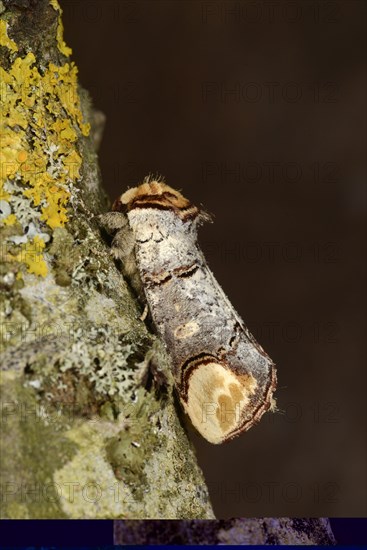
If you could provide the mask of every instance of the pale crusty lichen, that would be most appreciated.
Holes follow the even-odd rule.
[[[166,403],[167,410],[161,411],[159,403],[147,392],[141,389],[137,393],[134,403],[124,405],[115,422],[95,418],[68,431],[67,436],[78,445],[78,453],[59,470],[55,471],[54,478],[57,487],[67,487],[71,479],[76,483],[72,503],[68,492],[62,493],[61,504],[64,511],[70,518],[86,517],[109,518],[163,518],[168,519],[205,517],[209,519],[214,517],[208,507],[208,495],[203,478],[198,486],[199,469],[193,466],[194,453],[187,450],[187,443],[180,433],[173,405]],[[85,498],[89,487],[89,498]]]
[[[152,406],[157,411],[157,405],[148,393],[140,389],[132,406],[122,408],[115,422],[97,417],[85,423],[81,423],[68,431],[67,436],[78,445],[78,453],[60,469],[55,472],[54,479],[57,486],[66,486],[70,479],[77,480],[73,501],[70,501],[68,493],[61,496],[61,504],[68,517],[77,518],[82,515],[87,518],[122,517],[145,517],[145,510],[141,503],[143,490],[142,475],[143,465],[150,455],[156,437],[149,431],[144,432],[142,428],[148,420],[152,423]],[[85,491],[88,486],[94,491],[94,498],[86,499]]]
[[[113,423],[97,420],[91,421],[75,426],[66,432],[68,438],[77,445],[78,451],[73,458],[54,473],[54,482],[59,489],[60,503],[67,517],[77,519],[81,517],[88,519],[97,519],[123,517],[126,513],[126,502],[132,501],[132,496],[128,486],[116,479],[112,467],[107,460],[104,448],[106,437],[113,435]],[[74,487],[69,487],[72,480]]]

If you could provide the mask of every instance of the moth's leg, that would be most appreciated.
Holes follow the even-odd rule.
[[[120,260],[123,273],[137,294],[140,301],[145,305],[145,297],[139,273],[137,268],[135,254],[135,241],[133,233],[129,225],[127,216],[120,212],[109,212],[96,217],[99,225],[109,234],[114,236],[111,243],[111,254],[115,260]]]
[[[120,212],[109,212],[96,216],[97,223],[110,235],[114,234],[118,230],[125,228],[128,224],[128,219],[126,215]]]
[[[148,305],[146,303],[144,309],[144,310],[141,316],[140,315],[140,320],[143,321],[147,318],[149,311]]]
[[[143,290],[143,287],[136,263],[135,250],[135,241],[133,233],[128,224],[124,228],[119,230],[114,237],[111,244],[111,253],[115,259],[121,261],[122,269],[123,273],[137,294],[138,294],[139,300],[145,303],[145,298]]]
[[[111,243],[111,252],[113,256],[117,259],[121,259],[124,263],[127,262],[130,256],[133,256],[135,261],[135,254],[134,250],[135,242],[133,233],[129,227],[125,226],[117,231]]]
[[[163,344],[159,340],[155,339],[152,344],[145,357],[142,370],[139,373],[139,377],[138,384],[147,387],[149,380],[152,380],[156,388],[160,390],[164,388],[173,387],[174,383],[171,367],[170,359],[165,350]]]

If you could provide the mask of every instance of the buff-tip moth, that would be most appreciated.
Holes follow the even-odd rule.
[[[201,223],[211,219],[209,215],[191,203],[179,192],[160,181],[147,178],[142,184],[125,192],[114,202],[113,211],[101,216],[100,222],[110,234],[114,235],[111,246],[113,255],[122,261],[123,273],[148,307],[156,330],[165,344],[171,360],[176,389],[183,408],[200,434],[211,443],[218,444],[229,440],[252,427],[275,402],[272,396],[276,386],[276,372],[274,364],[245,326],[211,272],[197,243],[197,228]]]

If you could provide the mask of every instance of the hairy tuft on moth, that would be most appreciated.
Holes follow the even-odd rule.
[[[102,216],[101,223],[110,234],[114,235],[111,246],[113,255],[122,261],[123,272],[149,307],[153,321],[158,333],[164,341],[171,359],[176,388],[181,404],[199,433],[211,443],[218,444],[229,440],[252,427],[268,409],[274,409],[273,393],[276,387],[276,372],[274,364],[250,333],[213,276],[197,243],[197,228],[200,223],[211,220],[209,215],[193,204],[178,191],[155,179],[146,178],[142,184],[125,192],[114,202],[113,211]]]

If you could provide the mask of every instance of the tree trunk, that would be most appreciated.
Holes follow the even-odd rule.
[[[0,261],[1,321],[2,354],[1,359],[1,518],[212,518],[213,514],[202,473],[197,464],[195,454],[176,413],[166,354],[161,344],[140,319],[140,307],[113,261],[94,216],[108,209],[108,200],[101,186],[96,150],[101,137],[103,114],[94,112],[87,92],[78,86],[76,66],[68,59],[72,51],[64,43],[60,8],[56,0],[2,0],[0,4],[1,120],[0,228],[2,244]],[[154,378],[148,373],[150,364],[155,364]],[[162,375],[167,382],[159,384]]]

